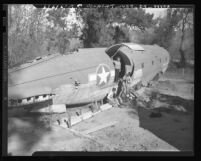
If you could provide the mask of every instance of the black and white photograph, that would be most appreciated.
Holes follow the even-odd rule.
[[[102,4],[98,5],[42,4],[7,4],[7,97],[7,105],[6,109],[8,114],[7,129],[7,156],[31,156],[36,152],[83,152],[193,152],[194,148],[194,15],[195,9],[194,5],[137,5],[133,4],[125,5],[110,5]]]

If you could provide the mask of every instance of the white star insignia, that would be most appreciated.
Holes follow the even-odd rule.
[[[101,78],[100,79],[99,85],[104,82],[107,83],[107,78],[110,73],[111,72],[105,72],[105,69],[102,65],[102,73],[101,73],[97,75]]]

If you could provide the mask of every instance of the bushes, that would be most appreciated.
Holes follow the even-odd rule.
[[[74,36],[71,31],[66,29],[65,22],[64,18],[68,15],[68,9],[62,9],[64,10],[56,9],[52,10],[40,9],[35,8],[31,5],[9,5],[8,22],[9,22],[8,31],[8,67],[11,68],[19,65],[24,63],[29,60],[33,59],[39,56],[47,55],[49,53],[53,53],[58,52],[62,54],[69,51],[70,47],[70,39]],[[76,48],[73,45],[72,48]],[[76,34],[76,30],[75,32],[72,32]]]
[[[8,66],[11,67],[19,65],[26,62],[27,61],[34,58],[38,56],[40,52],[40,47],[38,43],[31,40],[24,41],[26,40],[18,37],[18,40],[13,42],[9,44],[8,49]]]

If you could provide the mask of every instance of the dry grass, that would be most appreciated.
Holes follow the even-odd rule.
[[[172,62],[171,61],[167,70],[164,75],[165,78],[174,79],[182,79],[188,81],[194,82],[194,66],[188,65],[187,66],[187,67],[183,69],[184,68],[178,68],[177,65],[176,65]]]

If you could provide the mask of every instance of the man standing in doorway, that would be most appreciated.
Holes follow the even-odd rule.
[[[115,60],[113,60],[114,65],[115,69],[115,82],[117,82],[119,78],[119,74],[121,71],[121,64],[120,57],[117,57],[117,61]]]
[[[116,96],[117,94],[117,98],[119,102],[119,104],[122,104],[123,103],[122,96],[124,88],[123,90],[124,86],[123,88],[123,79],[119,79],[118,82],[118,86]]]
[[[130,72],[126,74],[125,75],[123,79],[124,81],[124,87],[125,91],[124,89],[124,94],[125,94],[127,99],[130,98],[130,88],[131,86],[130,85],[132,81],[131,77],[131,73]]]
[[[126,73],[124,77],[123,78],[123,79],[125,83],[125,93],[127,94],[128,93],[128,89],[130,86],[131,81],[132,81],[130,72],[128,73]]]

